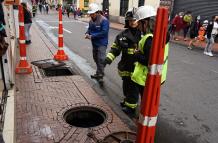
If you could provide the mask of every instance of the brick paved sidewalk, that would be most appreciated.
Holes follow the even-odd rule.
[[[15,104],[16,138],[16,143],[52,143],[56,142],[61,143],[67,142],[72,143],[91,143],[95,142],[86,135],[90,132],[89,128],[77,128],[66,123],[63,118],[63,115],[67,109],[80,106],[90,106],[99,108],[106,113],[106,119],[104,123],[99,126],[92,128],[91,130],[95,134],[97,138],[102,139],[107,135],[113,132],[122,131],[130,131],[130,130],[100,97],[81,76],[77,75],[71,76],[52,77],[48,78],[41,75],[37,67],[33,66],[33,73],[28,75],[16,75],[16,94],[15,96],[16,100]],[[57,52],[55,48],[37,27],[34,23],[31,28],[32,38],[32,44],[27,47],[27,57],[29,62],[32,61],[53,58],[53,54]]]

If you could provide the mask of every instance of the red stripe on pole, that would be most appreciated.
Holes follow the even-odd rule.
[[[155,28],[153,41],[152,45],[151,54],[149,58],[149,69],[151,72],[151,67],[156,67],[156,65],[161,65],[163,64],[164,54],[164,49],[166,40],[166,36],[168,17],[168,10],[165,8],[158,8],[158,9]],[[148,74],[145,86],[144,93],[143,97],[142,98],[141,108],[140,112],[142,116],[147,117],[156,117],[158,114],[158,110],[160,98],[160,91],[161,73],[155,72],[155,74],[154,75]],[[155,131],[156,125],[152,126],[150,126],[146,125],[146,122],[140,121],[138,124],[137,143],[154,143]],[[147,124],[149,124],[149,121],[147,121]],[[155,71],[157,70],[152,70]]]
[[[25,36],[24,19],[24,17],[23,6],[19,5],[18,7],[19,13],[18,12],[19,24],[20,22],[19,27],[19,41],[20,55],[21,59],[16,67],[15,72],[19,74],[28,74],[32,72],[32,70],[31,65],[27,62],[26,57],[26,53]],[[24,59],[22,58],[25,57]]]
[[[61,61],[68,60],[68,57],[65,53],[63,49],[63,44],[64,46],[63,42],[64,38],[63,40],[63,31],[62,16],[62,10],[63,9],[59,8],[59,26],[58,35],[59,33],[58,40],[58,47],[59,47],[57,52],[55,56],[54,54],[54,59],[57,60]]]

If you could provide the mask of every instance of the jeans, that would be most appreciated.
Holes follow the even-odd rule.
[[[25,35],[26,41],[27,41],[31,40],[30,31],[31,23],[27,24],[24,24],[25,31]]]
[[[212,35],[210,39],[207,38],[207,44],[204,51],[205,52],[211,53],[212,51],[212,47],[214,43],[214,38],[216,37]]]
[[[99,46],[101,47],[93,47],[93,58],[95,62],[97,67],[96,74],[103,75],[104,75],[104,70],[105,64],[104,66],[104,61],[106,57],[106,48],[108,47],[104,46]]]

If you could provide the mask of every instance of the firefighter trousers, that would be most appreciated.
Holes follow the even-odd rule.
[[[138,102],[139,94],[139,90],[136,84],[136,83],[131,80],[131,77],[127,76],[123,77],[122,76],[123,84],[123,93],[125,97],[125,99],[124,100],[130,104],[137,104]]]

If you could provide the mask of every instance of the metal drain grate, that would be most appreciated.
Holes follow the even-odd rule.
[[[88,106],[80,106],[82,107],[77,107],[70,109],[65,112],[63,116],[65,121],[69,124],[73,126],[84,128],[86,128],[95,127],[100,125],[104,123],[107,117],[105,112],[97,108]]]

